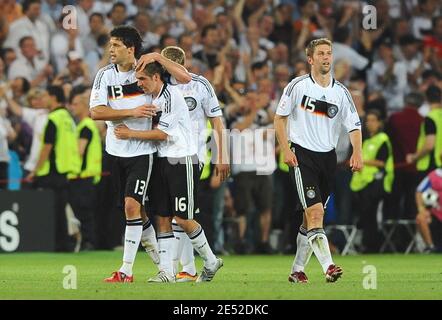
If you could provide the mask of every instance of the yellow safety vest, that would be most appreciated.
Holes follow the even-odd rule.
[[[440,158],[442,151],[442,109],[438,108],[430,111],[428,117],[433,120],[436,126],[436,138],[434,150],[434,160],[437,168],[442,167],[442,162]],[[416,165],[417,171],[428,171],[430,164],[430,160],[431,153],[425,156],[417,161]],[[425,122],[422,122],[420,129],[420,134],[418,139],[417,148],[418,151],[424,147],[426,137],[424,128],[425,126]]]
[[[81,160],[80,174],[78,175],[82,178],[94,177],[94,184],[98,184],[101,179],[102,167],[102,147],[101,140],[98,128],[95,123],[90,117],[86,117],[78,124],[77,129],[77,139],[80,139],[80,134],[84,127],[89,129],[92,133],[92,137],[87,148],[86,152]]]
[[[385,133],[381,132],[364,141],[362,149],[363,157],[364,160],[375,160],[381,146],[385,143],[387,143],[388,151],[388,156],[385,165],[384,190],[389,193],[391,192],[394,178],[394,166],[392,148],[389,137]],[[350,185],[352,191],[358,192],[364,188],[374,180],[376,175],[380,170],[379,168],[374,166],[364,165],[363,169],[359,172],[355,172],[352,177]]]
[[[48,121],[45,126],[44,133],[41,138],[41,150],[43,149],[44,143],[44,138],[49,121],[53,122],[56,128],[56,137],[52,152],[55,152],[55,167],[58,174],[78,173],[80,168],[80,160],[75,128],[75,123],[68,111],[64,108],[57,108],[49,113],[48,117]],[[36,173],[36,176],[47,176],[50,172],[50,160],[48,158]]]

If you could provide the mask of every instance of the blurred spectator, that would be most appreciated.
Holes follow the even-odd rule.
[[[40,58],[36,46],[35,41],[31,36],[26,36],[19,40],[19,44],[22,55],[12,63],[8,70],[8,79],[11,80],[21,76],[31,83],[31,87],[38,86],[44,86],[53,73],[53,69],[51,65],[47,64],[45,60]]]
[[[395,179],[392,192],[385,203],[385,211],[390,218],[403,218],[410,218],[414,217],[416,211],[415,196],[415,192],[418,181],[416,169],[414,165],[407,164],[405,155],[415,153],[420,129],[423,119],[418,113],[418,109],[425,99],[420,93],[413,92],[406,95],[404,109],[391,115],[386,125],[386,132],[390,137],[393,148],[393,156],[395,164]]]
[[[8,144],[13,141],[16,137],[16,133],[12,127],[10,122],[5,116],[0,113],[0,189],[6,189],[8,185],[7,178],[8,180],[8,168],[10,159],[9,152]]]
[[[77,26],[79,26],[79,30],[80,36],[81,38],[85,38],[90,33],[89,20],[89,15],[93,12],[98,12],[103,13],[108,11],[102,11],[98,10],[94,11],[91,10],[94,4],[94,0],[79,0],[78,3],[75,8],[76,8],[77,18]]]
[[[10,47],[19,52],[18,50],[21,45],[21,40],[24,37],[32,37],[35,41],[37,51],[36,54],[39,58],[46,62],[49,60],[49,52],[50,34],[49,29],[45,22],[41,18],[41,0],[24,0],[22,6],[24,15],[21,19],[16,20],[10,25],[8,37],[4,43],[4,47]]]
[[[66,16],[65,14],[59,17],[58,24],[58,32],[52,36],[51,51],[51,56],[54,60],[56,69],[56,72],[60,72],[67,67],[68,59],[67,55],[69,51],[74,51],[82,58],[84,58],[84,51],[81,39],[80,38],[78,29],[74,28],[69,28],[67,29],[63,28],[63,21]]]
[[[259,221],[260,231],[259,242],[256,248],[256,253],[271,253],[269,241],[272,213],[271,214],[273,188],[270,174],[276,169],[274,154],[275,138],[265,129],[272,125],[274,113],[269,109],[269,98],[266,94],[262,95],[252,92],[248,92],[246,97],[242,99],[241,105],[236,105],[235,120],[231,128],[240,131],[232,134],[232,171],[235,183],[235,207],[239,217],[239,241],[237,245],[237,253],[245,253],[249,250],[245,239],[248,215],[255,212],[254,218],[249,221]]]
[[[217,62],[217,57],[219,49],[220,49],[217,34],[217,29],[216,25],[208,25],[203,28],[201,32],[201,42],[203,46],[202,50],[196,52],[193,56],[194,58],[199,60],[207,66],[205,67],[212,69],[216,66]]]
[[[17,58],[17,56],[15,52],[12,48],[3,48],[1,51],[1,57],[3,60],[5,64],[5,69],[4,71],[6,75],[11,65]]]
[[[89,18],[89,22],[90,32],[86,36],[81,38],[82,45],[86,54],[99,48],[97,42],[99,37],[105,35],[107,36],[107,33],[104,22],[104,16],[100,13],[92,13]]]
[[[350,67],[358,70],[362,70],[366,68],[369,64],[369,60],[365,57],[361,55],[355,50],[350,46],[352,40],[350,32],[347,27],[342,27],[336,29],[334,33],[333,41],[333,56],[334,62],[342,59],[346,59],[350,63]]]
[[[112,7],[112,8],[108,15],[109,17],[106,27],[110,30],[117,26],[124,25],[127,18],[127,7],[125,3],[121,2],[116,2]]]
[[[387,109],[388,113],[400,110],[403,106],[403,99],[407,89],[407,74],[406,67],[403,62],[396,61],[393,55],[393,52],[390,41],[381,43],[378,53],[380,57],[374,61],[372,66],[367,75],[368,77],[368,87],[370,92],[377,91],[381,92],[387,103]]]
[[[413,34],[416,38],[421,39],[426,35],[430,34],[432,27],[432,18],[434,13],[437,12],[437,6],[438,8],[437,0],[418,0],[418,14],[412,18],[412,28]]]

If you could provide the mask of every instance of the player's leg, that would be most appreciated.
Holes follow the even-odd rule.
[[[223,264],[222,260],[215,256],[208,242],[202,227],[194,218],[195,213],[198,213],[197,186],[199,179],[198,163],[193,164],[191,157],[186,157],[185,162],[170,166],[169,182],[174,196],[172,200],[175,205],[174,211],[177,224],[182,227],[190,239],[193,247],[198,253],[204,261],[204,267],[196,282],[205,281],[211,281],[217,271]]]
[[[141,239],[143,228],[143,222],[141,216],[141,206],[144,199],[149,177],[148,175],[151,164],[151,160],[148,155],[130,158],[118,159],[120,169],[120,175],[124,175],[125,179],[124,208],[126,219],[125,237],[124,244],[123,262],[121,267],[118,272],[113,273],[113,277],[105,279],[106,282],[133,282],[132,269]]]
[[[141,237],[141,243],[146,252],[150,257],[155,265],[159,268],[159,260],[158,245],[156,233],[152,221],[148,217],[145,211],[145,207],[142,207],[141,214],[143,222],[143,229]]]
[[[297,245],[297,249],[295,257],[292,264],[291,274],[289,276],[289,282],[296,282],[305,283],[309,281],[305,273],[305,268],[307,265],[313,252],[313,251],[308,241],[307,234],[307,222],[306,216],[304,212],[302,212],[303,217],[303,221],[300,227],[298,232],[296,241]],[[296,212],[297,215],[302,213]]]
[[[172,225],[175,237],[178,243],[177,245],[177,249],[174,255],[174,269],[176,273],[176,278],[177,282],[184,282],[195,281],[197,277],[196,270],[194,252],[193,246],[189,238],[183,228],[177,224],[175,218],[172,222]],[[182,271],[178,272],[180,262],[182,266]]]
[[[302,205],[301,207],[302,201],[296,205],[300,209],[296,211],[292,214],[302,214],[303,216],[302,223],[299,229],[296,240],[297,244],[297,249],[296,254],[294,260],[292,264],[291,272],[289,276],[289,281],[294,282],[307,283],[308,279],[304,271],[306,266],[308,263],[313,252],[313,251],[308,241],[307,234],[307,218]],[[298,194],[298,200],[303,194],[298,191],[298,186],[300,186],[300,182],[298,180],[295,176],[295,168],[289,168],[289,172],[290,180]]]
[[[173,264],[174,254],[176,250],[177,241],[174,236],[171,223],[172,219],[171,215],[172,209],[169,204],[170,194],[170,189],[164,178],[164,162],[168,160],[161,158],[156,158],[157,165],[155,168],[156,172],[152,181],[152,191],[149,195],[149,211],[156,216],[156,225],[158,242],[159,262],[159,273],[153,277],[149,278],[148,282],[155,282],[159,283],[166,282],[175,282],[175,277]]]
[[[327,237],[323,228],[324,207],[323,206],[323,197],[328,197],[329,193],[329,187],[336,163],[336,157],[333,153],[327,154],[320,154],[295,146],[299,165],[294,168],[294,177],[296,182],[299,199],[305,211],[307,236],[310,246],[322,267],[328,281],[333,282],[337,280],[342,274],[342,270],[333,263]]]

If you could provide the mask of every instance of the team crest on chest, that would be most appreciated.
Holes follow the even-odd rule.
[[[196,100],[192,97],[185,97],[185,100],[188,107],[189,111],[193,111],[197,106],[197,104]]]

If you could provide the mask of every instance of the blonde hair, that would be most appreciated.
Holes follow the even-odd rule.
[[[179,47],[175,46],[167,46],[169,47],[165,47],[161,52],[161,55],[179,64],[184,66],[185,62],[185,53],[183,49]]]
[[[31,107],[31,103],[32,99],[36,98],[42,95],[44,91],[41,89],[37,88],[33,88],[27,93],[26,97],[26,101],[29,107],[30,105]]]
[[[307,46],[305,50],[307,57],[312,57],[314,53],[315,48],[320,45],[330,45],[328,46],[332,47],[332,42],[327,38],[318,38],[320,39],[315,39],[310,42]]]

